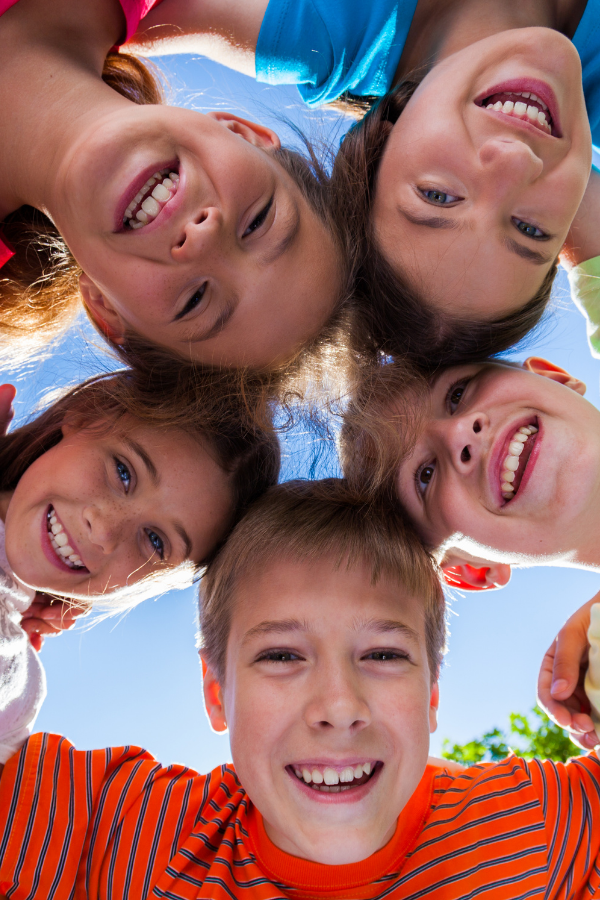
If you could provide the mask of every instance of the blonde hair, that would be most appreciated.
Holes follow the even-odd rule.
[[[343,480],[333,478],[320,481],[291,481],[272,488],[254,505],[233,531],[219,554],[208,567],[199,591],[199,613],[202,650],[222,683],[225,677],[227,644],[238,586],[248,572],[263,568],[279,558],[308,561],[334,555],[336,565],[350,568],[358,559],[370,566],[373,585],[381,578],[391,578],[423,602],[427,651],[432,677],[437,678],[445,645],[445,604],[436,565],[405,518],[388,504],[382,502],[368,503]]]
[[[203,559],[175,568],[161,570],[104,598],[98,597],[98,603],[114,610],[127,608],[156,593],[191,584],[217,552],[221,543],[252,502],[277,481],[280,461],[279,443],[272,427],[266,424],[263,428],[225,393],[217,404],[218,385],[214,379],[203,380],[197,373],[193,381],[185,382],[178,373],[178,391],[173,391],[171,384],[162,384],[149,369],[145,373],[124,370],[95,376],[70,389],[27,423],[0,438],[0,491],[13,491],[25,471],[41,456],[62,440],[62,427],[67,419],[79,429],[103,433],[120,424],[128,428],[131,419],[146,426],[164,430],[180,430],[191,436],[211,455],[222,470],[230,476],[231,508],[222,539]],[[218,407],[223,409],[222,421],[218,422]]]

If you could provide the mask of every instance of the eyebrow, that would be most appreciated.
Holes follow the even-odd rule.
[[[160,479],[159,474],[152,460],[144,448],[130,437],[124,436],[123,441],[143,462],[152,481],[155,486],[159,485]]]
[[[387,634],[392,633],[401,634],[412,639],[418,640],[419,635],[415,630],[401,622],[396,620],[370,618],[372,619],[356,619],[353,623],[355,630],[370,630],[382,634]]]
[[[416,215],[399,206],[398,211],[409,221],[414,224],[436,229],[450,229],[457,230],[463,227],[456,219],[448,218],[441,216],[422,216]]]
[[[242,642],[244,644],[253,637],[271,634],[281,634],[301,631],[308,632],[312,631],[310,623],[296,619],[287,619],[283,620],[265,620],[247,631]],[[415,630],[396,620],[371,618],[367,619],[357,618],[352,622],[355,631],[366,630],[374,631],[381,634],[398,633],[418,641],[418,634]]]
[[[242,644],[244,644],[253,637],[262,635],[275,634],[280,634],[297,631],[310,631],[311,629],[307,622],[303,622],[297,619],[287,619],[283,620],[266,620],[248,630],[244,636]]]
[[[263,258],[263,264],[268,265],[274,262],[288,250],[295,240],[299,232],[301,223],[301,218],[299,208],[296,200],[292,198],[292,214],[288,218],[283,235],[275,245]]]
[[[553,261],[554,256],[547,256],[521,244],[508,236],[504,236],[503,242],[509,251],[522,258],[534,263],[536,265],[545,265]]]
[[[185,559],[190,558],[192,553],[192,543],[187,533],[184,528],[181,524],[176,522],[174,525],[175,530],[180,537],[184,544],[185,554]]]

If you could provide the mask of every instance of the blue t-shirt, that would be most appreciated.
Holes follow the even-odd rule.
[[[400,59],[418,0],[270,0],[262,23],[256,50],[257,80],[274,84],[297,84],[302,98],[310,107],[330,102],[347,92],[359,96],[383,96],[389,89]],[[594,145],[600,147],[600,0],[589,0],[573,39],[582,61],[584,90]]]

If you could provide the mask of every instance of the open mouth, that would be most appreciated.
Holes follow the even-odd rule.
[[[123,230],[136,230],[142,228],[155,219],[164,207],[176,194],[179,184],[179,173],[175,167],[167,167],[153,173],[131,199],[123,214]]]
[[[47,512],[46,520],[46,524],[49,541],[53,550],[60,562],[66,564],[70,569],[87,571],[87,570],[76,550],[71,545],[70,540],[52,505],[50,505]]]
[[[384,766],[381,761],[358,763],[353,766],[348,765],[340,768],[328,766],[306,765],[297,765],[293,764],[286,767],[289,773],[293,775],[311,789],[321,793],[339,793],[349,791],[365,784]]]
[[[538,79],[514,79],[489,88],[487,92],[475,100],[476,105],[489,111],[502,114],[532,126],[545,135],[559,138],[562,137],[558,114],[558,103],[551,87]]]
[[[512,436],[509,442],[506,456],[501,464],[500,479],[500,487],[502,496],[506,502],[510,502],[517,494],[524,474],[536,441],[538,430],[537,419],[533,418],[532,423],[519,427]]]

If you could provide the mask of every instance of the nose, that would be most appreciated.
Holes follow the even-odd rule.
[[[520,189],[532,183],[541,176],[544,168],[543,160],[523,141],[518,139],[493,137],[486,140],[479,149],[479,159],[488,187],[497,193],[503,193],[508,188]]]
[[[305,709],[305,719],[310,728],[320,731],[328,731],[335,729],[354,733],[369,725],[371,718],[368,705],[360,689],[358,678],[349,664],[345,669],[337,665],[315,671],[311,687],[311,698]]]
[[[90,542],[100,547],[103,553],[107,555],[113,553],[120,541],[121,531],[125,520],[114,511],[96,506],[90,506],[83,509],[83,519],[87,528]]]
[[[440,423],[438,438],[442,440],[450,458],[451,463],[458,472],[465,473],[470,472],[477,462],[482,450],[489,422],[487,416],[482,413],[472,412],[467,415],[456,414]]]
[[[199,255],[213,254],[222,245],[225,238],[225,224],[222,212],[217,206],[207,206],[188,218],[179,234],[178,238],[171,251],[174,259],[180,263],[197,259]]]

